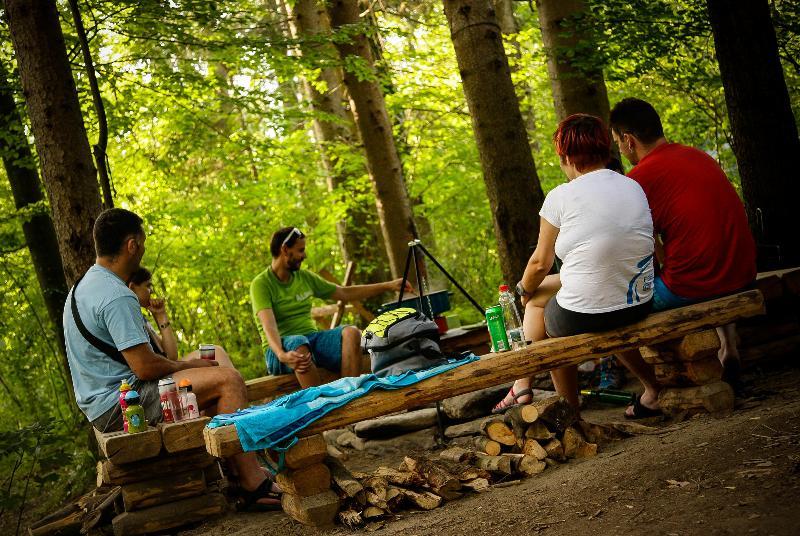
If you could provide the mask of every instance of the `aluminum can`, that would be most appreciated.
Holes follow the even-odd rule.
[[[492,352],[501,352],[508,351],[510,348],[505,327],[503,316],[503,311],[501,305],[495,305],[486,309],[486,321],[492,344]]]
[[[181,405],[180,398],[174,379],[171,377],[167,377],[160,380],[158,384],[163,422],[168,423],[177,422],[184,419],[184,413]]]
[[[200,344],[199,349],[201,359],[211,360],[215,360],[215,345],[211,344]]]

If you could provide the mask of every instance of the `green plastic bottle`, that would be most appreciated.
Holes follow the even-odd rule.
[[[141,400],[138,391],[132,390],[126,394],[125,399],[127,406],[125,410],[125,414],[128,424],[127,432],[132,434],[147,431],[148,426],[143,407],[140,404]]]

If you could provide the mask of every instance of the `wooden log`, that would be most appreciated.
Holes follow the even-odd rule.
[[[444,434],[446,438],[452,439],[460,437],[472,436],[481,434],[481,428],[484,422],[488,419],[497,418],[495,417],[483,417],[469,422],[448,426],[445,430]]]
[[[537,341],[523,349],[484,356],[481,360],[455,368],[404,388],[389,391],[377,390],[327,414],[300,432],[300,436],[309,436],[371,418],[404,410],[446,398],[507,382],[516,378],[529,376],[585,361],[589,357],[598,357],[674,339],[698,331],[729,323],[764,312],[763,299],[759,291],[748,291],[737,294],[672,310],[655,313],[643,320],[609,332],[581,335]],[[207,450],[215,456],[226,457],[242,451],[234,425],[204,430]]]
[[[442,497],[447,500],[451,500],[460,497],[461,481],[443,468],[429,460],[423,459],[417,459],[406,456],[401,466],[401,470],[405,467],[410,471],[415,472],[422,476],[430,488],[432,492]]]
[[[770,304],[783,297],[784,293],[784,285],[781,277],[777,275],[772,275],[765,277],[759,277],[755,284],[755,288],[761,292],[766,303]]]
[[[204,450],[198,449],[194,451],[186,451],[179,454],[164,456],[157,458],[142,461],[136,464],[117,465],[107,460],[98,463],[98,486],[107,485],[124,485],[157,478],[170,474],[193,469],[204,469],[216,460]]]
[[[386,514],[386,509],[374,506],[367,506],[362,513],[363,518],[367,520],[381,517]]]
[[[558,461],[562,461],[565,459],[564,448],[562,443],[558,438],[554,438],[543,444],[543,447],[547,453],[547,457]]]
[[[537,440],[533,439],[525,439],[522,446],[521,450],[523,454],[534,457],[538,460],[542,460],[547,457],[547,453]]]
[[[552,431],[560,433],[577,420],[577,411],[563,397],[556,395],[540,401],[537,401],[532,404],[538,412],[538,418]]]
[[[437,425],[437,410],[433,407],[419,410],[367,420],[357,423],[354,427],[354,432],[358,437],[366,439],[386,439],[428,428]]]
[[[350,457],[334,445],[328,444],[326,448],[327,448],[327,452],[328,458],[335,459],[341,461],[346,461]]]
[[[566,429],[562,438],[562,442],[564,447],[564,455],[568,458],[583,458],[595,456],[597,451],[597,445],[592,443],[588,443],[576,428],[571,426]]]
[[[503,397],[508,391],[513,384],[507,383],[499,386],[494,386],[487,388],[445,399],[441,403],[442,410],[449,419],[460,421],[463,420],[473,419],[490,415],[492,409]]]
[[[499,455],[501,451],[501,444],[484,436],[476,436],[474,440],[475,445],[478,450],[479,451],[491,456],[495,456]]]
[[[39,521],[39,523],[28,528],[28,532],[29,536],[35,536],[76,535],[80,534],[83,522],[87,514],[82,509],[74,509],[69,512],[60,511],[53,514],[64,514],[56,518],[52,517],[52,515],[47,517],[47,522]]]
[[[157,429],[149,426],[147,431],[134,434],[129,434],[125,432],[116,432],[102,433],[94,429],[100,453],[115,464],[124,464],[152,458],[158,455],[161,450],[161,435]]]
[[[124,512],[113,519],[112,524],[115,536],[133,536],[169,530],[209,518],[226,512],[227,504],[223,495],[218,493],[202,495],[165,504],[134,512]]]
[[[529,476],[540,473],[545,469],[546,464],[535,457],[524,454],[505,453],[500,456],[511,459],[512,471],[516,473],[520,473]]]
[[[683,361],[694,361],[708,357],[715,357],[720,347],[719,339],[715,330],[706,330],[687,335],[674,346],[674,350],[677,356]]]
[[[784,286],[785,293],[795,298],[800,298],[800,269],[792,269],[787,272],[782,274],[781,278]]]
[[[216,482],[225,478],[223,471],[219,462],[215,460],[213,463],[204,469],[204,477],[207,484],[210,484]]]
[[[429,492],[415,492],[411,490],[403,489],[402,493],[404,497],[409,503],[418,508],[424,510],[431,510],[440,506],[443,500],[442,497]]]
[[[474,457],[474,452],[463,448],[457,447],[452,447],[440,452],[439,456],[444,459],[456,462],[463,463],[469,463]]]
[[[485,421],[481,424],[481,431],[486,436],[502,445],[513,446],[515,445],[517,439],[513,431],[507,426],[502,418],[492,418]]]
[[[195,419],[182,421],[174,423],[160,423],[157,428],[161,434],[163,444],[166,451],[170,453],[179,452],[204,447],[205,443],[203,435],[203,430],[210,420],[210,417],[202,417]]]
[[[661,385],[665,387],[674,386],[687,386],[702,385],[715,382],[721,380],[723,371],[719,360],[716,356],[712,356],[693,361],[684,362],[680,361],[672,363],[663,363],[654,365],[654,370],[656,377]]]
[[[524,438],[526,430],[530,424],[536,421],[539,415],[537,407],[532,404],[527,404],[513,407],[508,409],[503,415],[505,424],[510,427],[515,436],[518,440]]]
[[[286,451],[285,456],[285,466],[291,469],[298,469],[323,462],[327,455],[327,445],[322,435],[317,433],[317,435],[300,438],[296,444]]]
[[[377,469],[374,473],[374,475],[384,479],[389,483],[406,487],[417,487],[422,486],[425,482],[424,478],[419,473],[408,471],[404,471],[382,466]]]
[[[511,475],[513,472],[510,458],[501,456],[491,456],[480,453],[476,453],[476,458],[474,462],[475,466],[481,469],[493,472],[497,472],[506,475]]]
[[[732,388],[726,383],[721,381],[696,387],[664,389],[659,393],[659,405],[663,412],[670,413],[676,413],[682,411],[707,411],[713,414],[724,414],[732,411],[734,406],[734,394]]]
[[[357,494],[363,491],[363,486],[340,461],[327,459],[327,464],[330,470],[332,480],[344,493],[348,498],[355,498]]]
[[[533,439],[540,441],[548,440],[555,437],[555,433],[550,431],[545,424],[541,421],[537,421],[529,425],[527,429],[524,436],[527,439]]]
[[[485,478],[476,478],[466,482],[462,482],[462,486],[463,488],[471,491],[478,492],[484,491],[490,487],[490,481]]]
[[[579,420],[576,424],[577,427],[588,442],[602,444],[611,441],[621,440],[631,436],[631,434],[627,433],[612,426],[597,423],[593,423],[583,420]]]
[[[463,482],[469,481],[482,478],[491,481],[493,475],[489,471],[475,467],[469,467],[462,469],[458,476],[459,480],[461,480],[463,486]]]
[[[207,488],[203,469],[168,475],[161,478],[134,483],[122,486],[122,498],[125,510],[129,512],[196,496],[205,492]]]
[[[288,469],[279,473],[276,476],[276,482],[281,488],[285,492],[301,497],[306,497],[319,494],[331,488],[331,472],[325,464],[319,463],[297,469]]]
[[[307,497],[300,497],[287,493],[283,493],[281,497],[281,502],[284,512],[295,520],[303,524],[315,527],[326,527],[332,525],[335,519],[339,509],[340,503],[338,496],[330,489],[319,494]]]
[[[360,512],[352,508],[338,512],[338,518],[341,523],[349,528],[354,528],[358,526],[363,523],[363,519]]]

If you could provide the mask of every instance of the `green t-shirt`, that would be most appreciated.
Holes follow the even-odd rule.
[[[292,335],[302,335],[318,331],[316,326],[311,316],[312,298],[328,299],[336,289],[336,285],[325,280],[313,273],[302,269],[292,273],[289,281],[285,283],[280,281],[269,266],[251,282],[250,293],[252,307],[262,339],[262,346],[265,351],[269,346],[263,329],[257,317],[258,312],[265,309],[272,309],[276,319],[279,332],[281,337]]]

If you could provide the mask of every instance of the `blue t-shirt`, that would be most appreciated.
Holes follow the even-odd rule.
[[[95,263],[87,272],[80,283],[76,297],[78,312],[87,330],[98,338],[122,351],[144,343],[149,345],[149,338],[143,326],[141,309],[137,297],[115,273]],[[118,390],[122,379],[132,383],[137,378],[126,364],[120,364],[90,344],[80,333],[73,318],[71,307],[71,298],[74,286],[68,295],[65,305],[63,318],[67,355],[78,406],[90,421],[94,421],[118,403]]]

